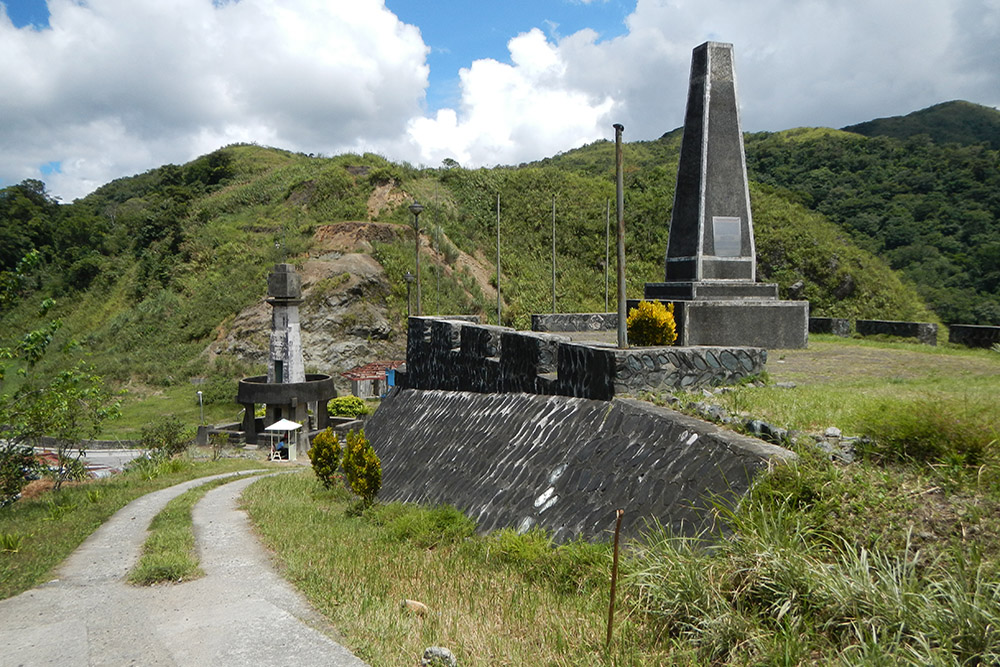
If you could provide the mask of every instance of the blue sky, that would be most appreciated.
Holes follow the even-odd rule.
[[[415,164],[434,166],[449,158],[468,166],[518,164],[613,136],[612,124],[623,123],[626,141],[654,139],[682,124],[691,49],[708,39],[733,43],[743,129],[749,132],[807,126],[840,127],[878,117],[900,115],[954,98],[1000,106],[1000,0],[867,0],[863,5],[827,0],[555,0],[168,0],[0,0],[0,187],[29,178],[44,179],[50,191],[68,202],[109,181],[170,163],[182,163],[233,142],[251,142],[319,155],[366,150]]]
[[[428,105],[431,110],[456,105],[460,98],[458,71],[480,57],[504,61],[509,57],[507,45],[512,36],[540,27],[549,36],[569,35],[585,28],[592,28],[599,32],[601,39],[609,39],[626,33],[625,19],[635,5],[622,2],[567,2],[563,0],[517,0],[471,3],[467,0],[387,0],[386,6],[405,22],[419,26],[424,40],[431,50],[427,60],[430,67],[430,87],[428,91]]]

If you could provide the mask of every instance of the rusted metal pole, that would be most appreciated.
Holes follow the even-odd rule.
[[[620,124],[615,124],[616,158],[616,188],[617,192],[616,203],[617,229],[617,275],[618,287],[617,292],[618,328],[617,337],[619,349],[624,349],[628,347],[626,321],[625,266],[624,229],[624,199],[622,137],[624,127]]]
[[[620,531],[624,510],[619,508],[616,513],[616,523],[614,540],[613,565],[611,583],[608,624],[607,628],[606,645],[609,649],[611,643],[614,617],[619,555],[619,541]]]

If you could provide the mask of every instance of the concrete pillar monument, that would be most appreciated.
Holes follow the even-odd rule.
[[[645,284],[645,299],[674,302],[678,331],[677,345],[741,345],[771,348],[806,347],[808,331],[808,302],[779,301],[777,284],[756,283],[756,251],[736,87],[732,45],[708,41],[693,50],[685,121],[665,263],[665,281]]]

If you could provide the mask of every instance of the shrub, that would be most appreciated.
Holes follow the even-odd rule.
[[[370,413],[370,409],[363,400],[354,395],[338,397],[330,400],[328,404],[328,411],[331,416],[350,417],[356,418]]]
[[[353,430],[348,433],[343,463],[344,470],[351,490],[360,497],[366,505],[372,504],[381,487],[381,462],[365,436],[363,428],[356,435]]]
[[[638,306],[630,311],[627,318],[627,326],[629,342],[638,346],[671,345],[676,339],[676,326],[673,314],[674,307],[672,303],[665,306],[660,302],[641,301]]]
[[[161,453],[168,457],[183,453],[186,449],[191,439],[189,434],[185,433],[184,423],[177,417],[170,415],[159,419],[142,428],[140,435],[140,448]]]
[[[20,496],[21,490],[31,481],[38,478],[41,467],[36,460],[30,447],[15,445],[7,445],[0,448],[0,508],[16,501]]]
[[[308,453],[314,472],[325,488],[330,489],[334,487],[335,477],[341,461],[341,448],[338,437],[328,428],[313,438],[312,445]]]
[[[861,432],[872,440],[862,444],[863,452],[879,461],[909,461],[966,465],[980,465],[997,440],[997,432],[989,417],[973,406],[961,406],[930,399],[910,402],[888,400],[876,402],[861,417]]]

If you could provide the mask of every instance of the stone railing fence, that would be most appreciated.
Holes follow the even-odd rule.
[[[409,324],[405,387],[488,393],[518,392],[606,400],[623,395],[636,395],[644,391],[664,391],[734,383],[764,371],[768,351],[750,347],[639,347],[620,350],[607,344],[570,341],[570,337],[541,332],[529,332],[456,320],[426,317],[410,317]]]

